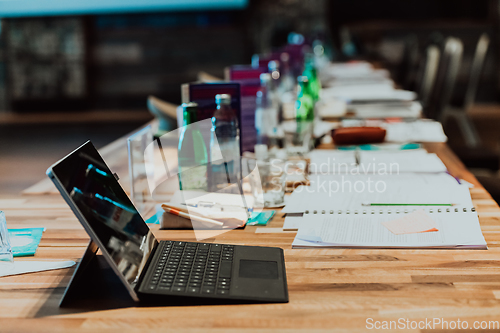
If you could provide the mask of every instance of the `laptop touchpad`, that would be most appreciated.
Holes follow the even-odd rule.
[[[279,276],[278,271],[278,266],[277,262],[273,261],[247,260],[241,259],[239,267],[239,277],[244,278],[249,278],[272,279],[278,279]]]

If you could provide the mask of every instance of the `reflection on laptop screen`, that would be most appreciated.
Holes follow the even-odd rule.
[[[157,242],[150,230],[99,154],[90,142],[88,142],[52,168],[53,173],[63,185],[69,196],[76,205],[101,244],[107,251],[126,280],[133,288],[137,282],[140,274],[152,250]]]

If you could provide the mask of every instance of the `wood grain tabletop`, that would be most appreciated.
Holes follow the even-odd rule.
[[[153,305],[135,304],[125,297],[114,302],[97,297],[94,302],[67,308],[59,308],[58,304],[74,270],[73,268],[0,278],[0,332],[163,332],[173,330],[200,332],[270,331],[359,332],[386,325],[395,330],[403,326],[422,332],[432,327],[421,323],[440,320],[442,324],[434,327],[440,329],[454,324],[465,325],[470,329],[487,325],[492,329],[500,322],[500,209],[484,189],[443,142],[424,145],[431,152],[437,153],[452,174],[475,185],[471,194],[489,250],[417,250],[355,249],[292,249],[291,245],[296,233],[280,231],[285,217],[279,211],[267,227],[249,226],[242,230],[233,230],[207,240],[211,242],[252,245],[275,246],[284,248],[290,301],[285,304],[210,305],[196,306],[181,304]],[[9,228],[46,227],[37,255],[17,260],[80,260],[90,239],[62,198],[56,193],[48,180],[43,180],[20,195],[0,197],[0,209],[5,212]],[[128,190],[127,152],[124,137],[100,150],[111,169],[122,177],[121,184]],[[193,231],[161,230],[154,224],[154,234],[160,239],[195,241]]]

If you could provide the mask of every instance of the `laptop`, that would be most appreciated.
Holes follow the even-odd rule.
[[[112,173],[92,143],[88,141],[48,169],[47,173],[82,225],[111,268],[135,301],[155,300],[173,296],[209,300],[215,304],[223,302],[288,302],[288,292],[283,250],[281,248],[207,243],[202,242],[162,241],[157,240],[118,182],[116,175]]]

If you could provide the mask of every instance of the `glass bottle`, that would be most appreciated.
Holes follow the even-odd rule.
[[[290,57],[288,53],[287,52],[283,52],[280,56],[281,64],[282,64],[280,72],[281,76],[281,86],[282,94],[286,93],[290,93],[293,92],[295,84],[295,80],[290,68]]]
[[[271,147],[277,146],[277,138],[276,136],[278,124],[278,109],[272,99],[270,92],[270,87],[272,78],[270,73],[264,73],[260,75],[261,88],[257,93],[256,104],[257,106],[255,114],[255,126],[257,133],[257,143],[267,145]]]
[[[268,62],[268,69],[271,76],[271,81],[269,84],[269,92],[270,96],[275,108],[279,111],[282,107],[282,96],[284,92],[283,83],[281,72],[280,61],[276,60]]]
[[[225,192],[238,193],[239,189],[239,182],[241,178],[240,169],[240,142],[238,120],[234,111],[231,107],[231,96],[228,94],[219,94],[215,96],[217,108],[212,118],[212,123],[210,144],[211,160],[208,177],[209,187],[210,191],[214,192],[223,190]]]
[[[207,190],[207,163],[208,165],[207,149],[201,131],[196,123],[198,106],[196,103],[182,103],[184,124],[181,130],[178,148],[178,168],[179,186],[181,190]]]
[[[321,84],[317,74],[317,71],[314,62],[314,58],[313,54],[307,54],[305,58],[305,66],[304,70],[303,75],[307,77],[309,82],[308,86],[309,92],[314,101],[314,102],[318,102],[321,88]]]
[[[294,138],[294,145],[303,147],[302,153],[308,152],[312,143],[312,139],[314,115],[314,101],[310,93],[308,77],[304,76],[300,76],[297,78],[298,84],[297,90],[296,113],[296,134]]]
[[[298,84],[297,92],[296,113],[296,117],[297,121],[314,121],[314,105],[315,101],[311,89],[309,80],[307,76],[300,76],[297,78]]]
[[[290,65],[290,56],[287,52],[283,52],[280,57],[282,65],[281,80],[281,87],[280,85],[281,93],[281,109],[279,113],[280,123],[284,120],[293,118],[295,114],[296,90],[296,84],[297,86],[296,78],[293,74]]]

